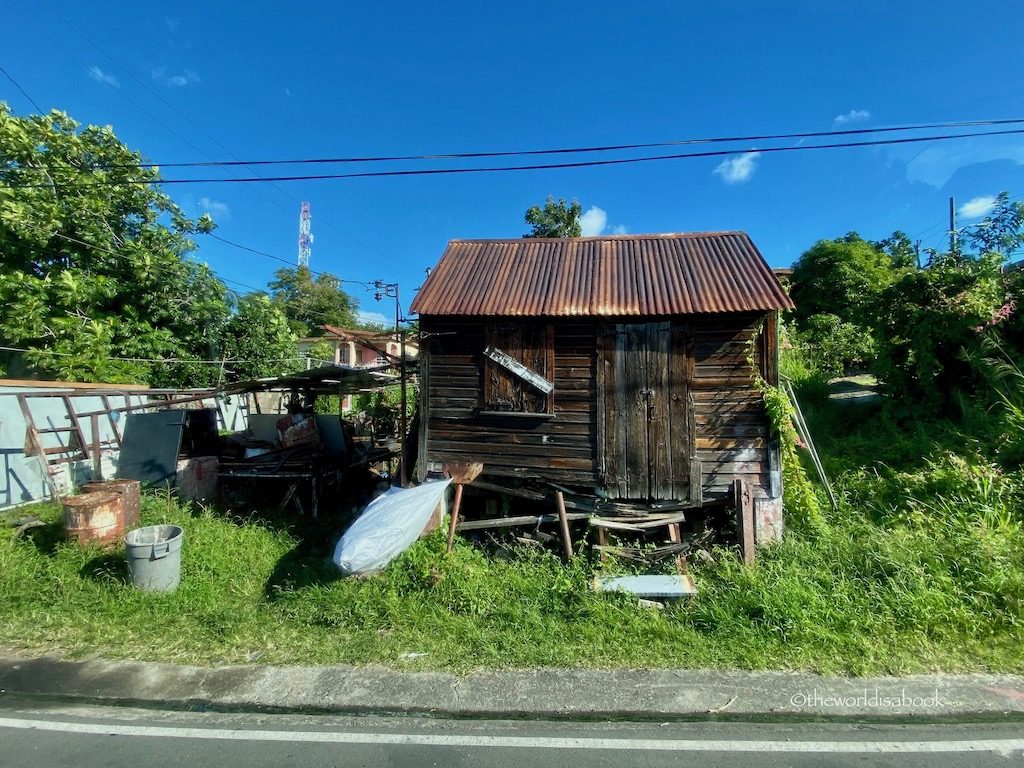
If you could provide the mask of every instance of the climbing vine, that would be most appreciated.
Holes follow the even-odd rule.
[[[818,528],[823,524],[821,506],[816,493],[797,452],[798,436],[793,424],[794,408],[787,395],[780,387],[771,385],[761,374],[755,361],[755,346],[763,328],[761,323],[755,330],[748,348],[748,359],[755,386],[762,396],[773,434],[779,441],[782,467],[783,491],[783,506],[787,519],[787,524],[795,527]]]

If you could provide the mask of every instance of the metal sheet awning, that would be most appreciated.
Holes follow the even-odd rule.
[[[227,394],[235,394],[279,390],[305,390],[320,394],[352,394],[398,382],[400,377],[387,371],[393,370],[393,366],[385,366],[370,368],[361,368],[343,365],[327,365],[287,375],[255,379],[229,385],[223,390]]]

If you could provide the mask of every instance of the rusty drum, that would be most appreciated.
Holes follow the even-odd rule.
[[[109,547],[117,545],[123,536],[125,528],[124,519],[123,498],[121,494],[105,491],[101,491],[65,498],[64,503],[64,525],[66,542],[84,544],[99,543]]]
[[[140,521],[141,495],[141,484],[139,480],[125,479],[116,479],[111,481],[86,483],[81,487],[82,493],[111,492],[120,494],[123,500],[124,520],[124,530],[130,530],[138,526]]]

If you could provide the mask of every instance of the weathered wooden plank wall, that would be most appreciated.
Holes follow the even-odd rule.
[[[554,323],[553,415],[483,415],[483,380],[486,325],[484,321],[423,318],[420,325],[424,332],[439,335],[428,337],[429,379],[422,400],[427,414],[426,456],[430,462],[461,461],[484,461],[486,475],[537,477],[590,488],[597,482],[595,458],[597,442],[595,368],[596,333],[593,321]]]
[[[696,458],[701,463],[704,500],[727,497],[733,478],[744,478],[757,495],[767,495],[769,486],[767,445],[769,426],[762,399],[754,383],[750,364],[751,353],[756,370],[761,369],[763,352],[761,343],[751,343],[763,314],[704,316],[692,320],[694,358],[691,391],[695,407]]]
[[[422,405],[425,415],[422,441],[424,462],[483,461],[486,475],[536,477],[589,489],[615,468],[604,466],[608,455],[604,443],[629,439],[597,416],[613,403],[604,381],[612,372],[598,370],[599,348],[615,347],[617,340],[601,333],[606,326],[602,320],[553,319],[553,415],[483,415],[486,321],[476,318],[423,317],[420,326],[426,335],[420,360],[427,370],[423,379]],[[694,468],[700,468],[703,500],[727,496],[733,478],[743,477],[759,496],[768,494],[768,423],[761,398],[752,381],[749,361],[751,342],[763,313],[681,317],[690,331],[687,356],[670,358],[669,370],[654,377],[658,381],[684,374],[689,382],[689,393],[669,392],[656,416],[669,420],[669,434],[688,433],[693,444]],[[668,485],[674,496],[688,474],[673,466],[669,477],[656,479],[659,489]],[[761,370],[764,344],[754,343],[754,364]]]

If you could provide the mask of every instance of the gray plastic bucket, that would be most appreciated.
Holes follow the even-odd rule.
[[[180,559],[183,540],[183,528],[173,525],[157,525],[140,528],[129,532],[125,538],[126,554],[129,572],[133,583],[139,589],[149,591],[172,591],[178,587],[180,580]]]

